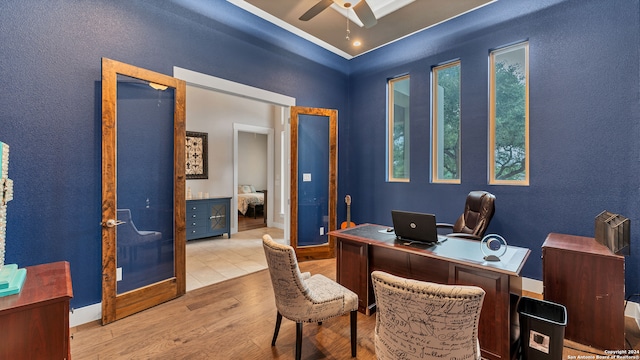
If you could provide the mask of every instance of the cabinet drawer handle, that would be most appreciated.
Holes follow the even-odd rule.
[[[193,216],[192,214],[192,218],[196,218],[197,216],[195,213]]]
[[[196,231],[194,230],[192,230],[192,233],[196,233]]]
[[[197,210],[197,207],[192,207],[192,210]]]
[[[193,221],[192,226],[195,226],[196,224],[196,222],[194,222]]]

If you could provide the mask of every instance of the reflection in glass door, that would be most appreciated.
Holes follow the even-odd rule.
[[[116,236],[118,279],[116,286],[118,294],[174,277],[173,179],[174,163],[173,158],[174,142],[173,116],[174,112],[174,89],[165,87],[153,87],[147,82],[119,74],[117,90],[117,119],[117,219],[119,223]]]

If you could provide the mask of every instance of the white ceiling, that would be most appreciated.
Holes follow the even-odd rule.
[[[334,4],[308,21],[300,21],[300,17],[320,0],[226,0],[231,3],[348,59],[352,58],[412,34],[492,3],[499,0],[351,0],[351,8],[361,1],[366,1],[378,20],[377,24],[368,29],[364,27],[353,11],[340,6],[346,0],[334,0]],[[349,39],[347,39],[347,12],[349,16]],[[361,46],[355,46],[354,41],[361,41]]]

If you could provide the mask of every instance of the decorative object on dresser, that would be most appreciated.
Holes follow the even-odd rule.
[[[8,177],[9,153],[9,147],[7,144],[0,142],[0,297],[16,294],[20,292],[26,277],[26,269],[18,269],[17,264],[11,264],[5,265],[6,237],[7,211],[7,203],[13,199],[13,182]]]
[[[597,242],[609,248],[614,253],[617,255],[630,255],[630,220],[627,218],[618,214],[615,214],[605,210],[596,216],[595,221],[595,238]]]
[[[221,235],[226,233],[230,239],[230,203],[231,197],[214,197],[210,198],[186,200],[186,239],[190,240]]]
[[[186,168],[185,173],[187,179],[208,179],[208,133],[187,131],[185,144]]]

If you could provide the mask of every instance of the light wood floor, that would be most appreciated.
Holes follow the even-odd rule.
[[[258,272],[191,291],[182,297],[105,326],[94,323],[86,324],[72,329],[71,356],[73,360],[92,359],[293,359],[295,346],[295,323],[284,318],[276,346],[272,348],[271,343],[276,315],[276,311],[270,279],[267,270]],[[350,359],[349,315],[324,321],[321,326],[314,324],[304,324],[303,359]],[[375,359],[372,334],[376,318],[358,314],[358,359]],[[300,263],[301,269],[335,278],[335,259]]]
[[[73,360],[92,359],[293,359],[295,344],[295,323],[284,319],[275,348],[270,345],[274,327],[276,311],[272,288],[267,270],[259,271],[190,291],[184,296],[105,326],[95,322],[72,328],[71,353]],[[320,326],[313,324],[304,324],[303,359],[350,359],[349,340],[349,316],[343,316],[326,321]],[[375,359],[373,340],[375,317],[358,313],[358,359]],[[302,270],[323,274],[335,280],[335,259],[299,263]],[[568,355],[602,355],[602,351],[588,348],[566,340],[562,359],[567,360]],[[627,324],[627,337],[631,339],[631,347],[637,349],[640,344],[640,332],[629,318]]]

